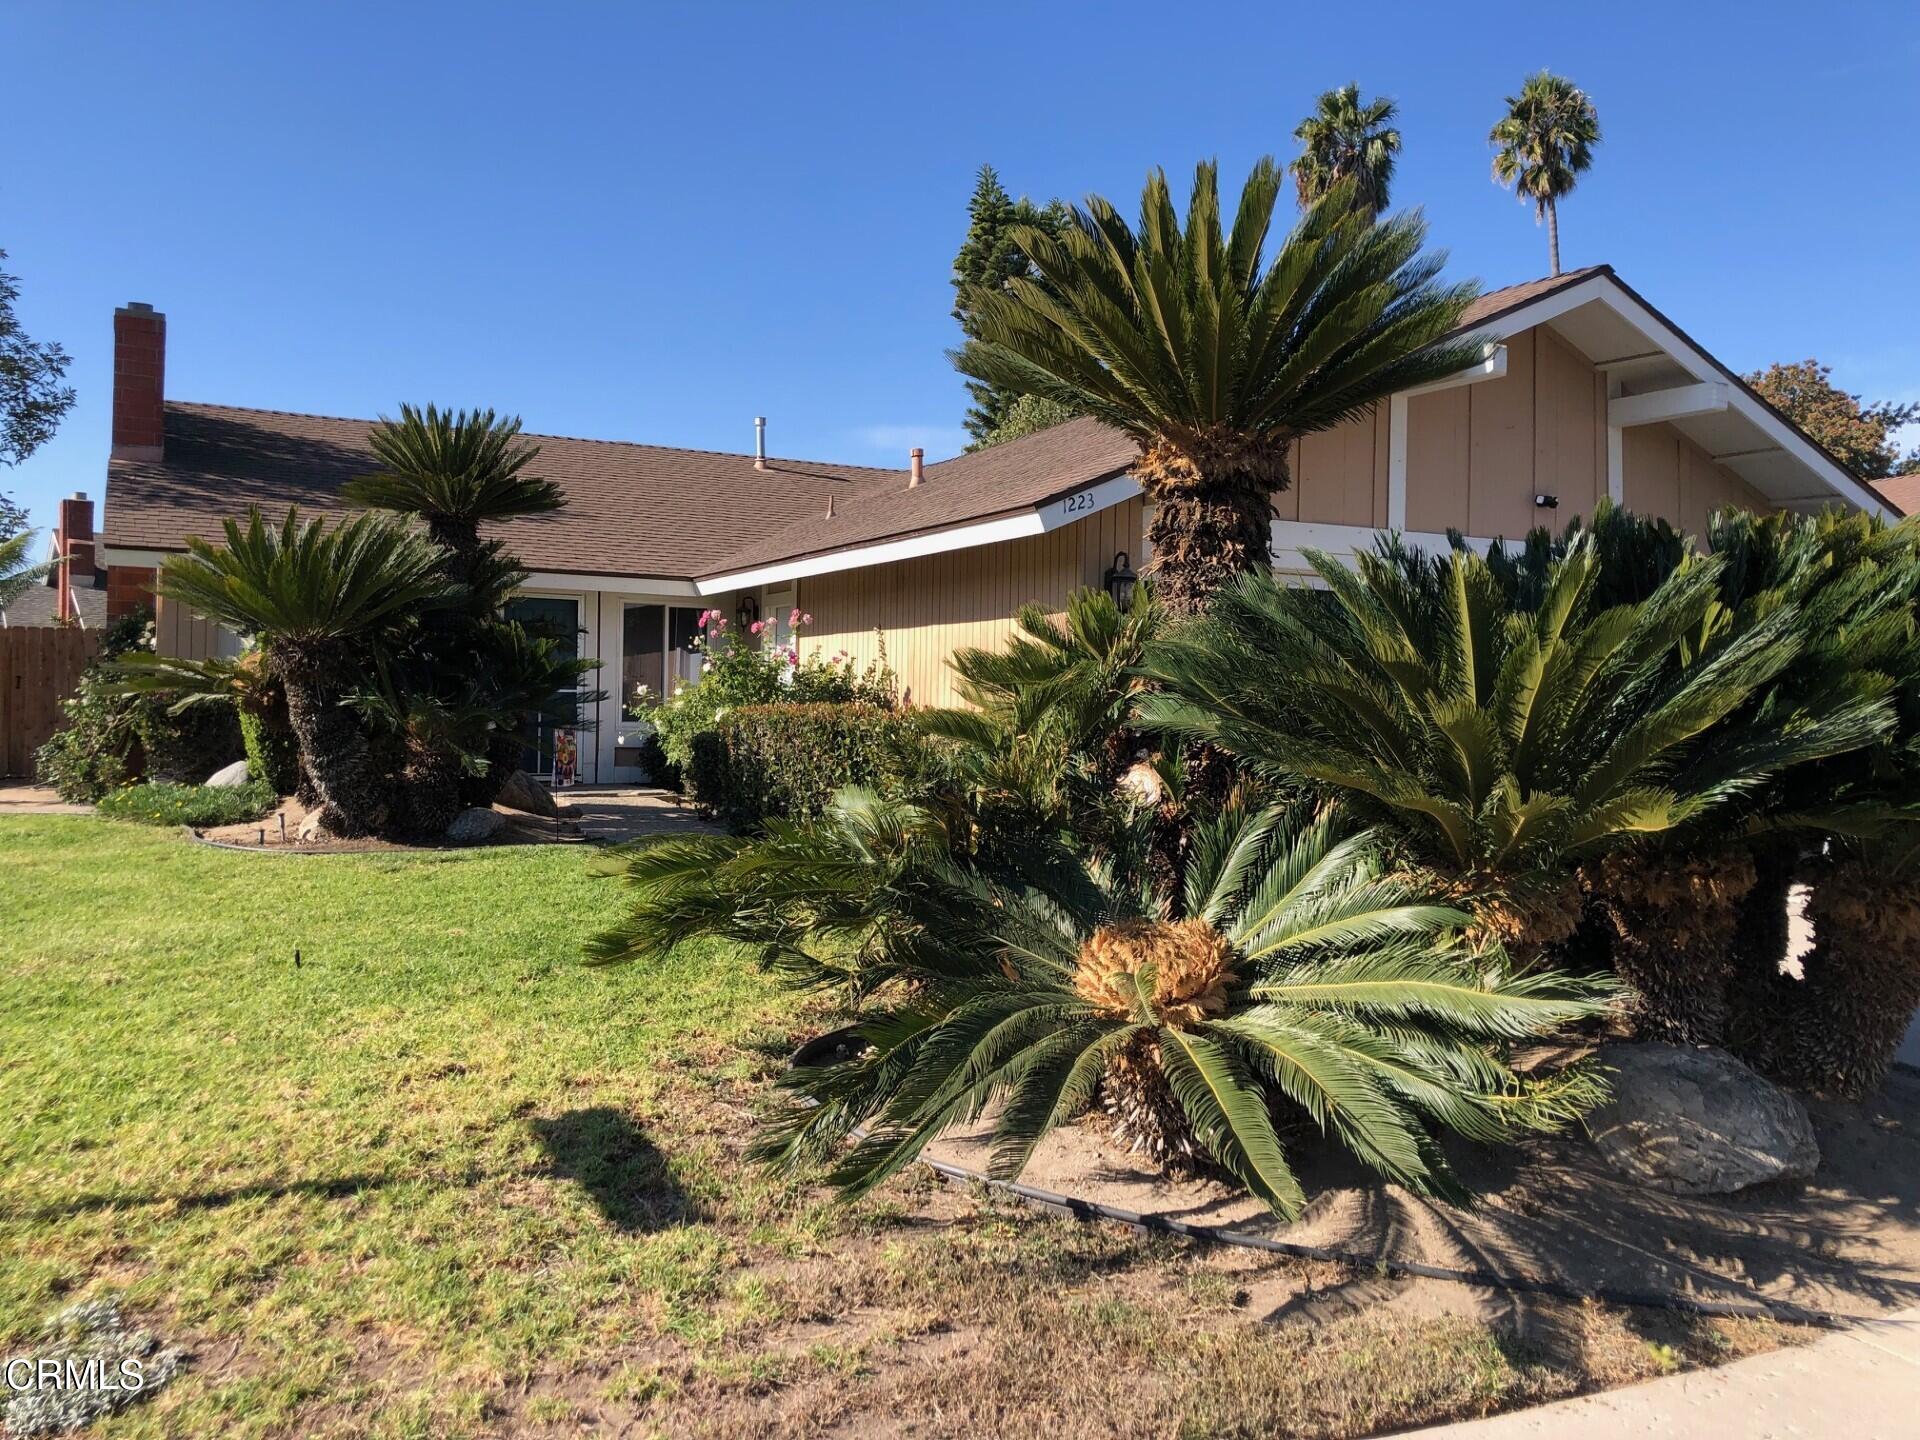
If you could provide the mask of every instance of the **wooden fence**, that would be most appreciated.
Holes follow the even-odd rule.
[[[71,695],[85,666],[99,651],[99,632],[77,627],[0,627],[0,776],[31,777],[34,751],[59,727],[62,716],[59,703]]]

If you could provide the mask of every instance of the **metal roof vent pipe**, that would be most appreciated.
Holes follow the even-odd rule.
[[[910,452],[910,474],[908,488],[914,488],[924,484],[924,450],[920,447],[913,447]]]
[[[754,421],[756,436],[756,444],[754,469],[762,471],[767,470],[766,441],[766,416],[757,416]]]

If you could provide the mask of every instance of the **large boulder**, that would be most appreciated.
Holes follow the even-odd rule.
[[[508,776],[495,797],[495,802],[508,808],[544,817],[554,817],[558,810],[557,804],[549,788],[523,770],[516,770]]]
[[[248,763],[244,758],[223,767],[212,774],[203,782],[207,787],[228,788],[237,788],[245,786],[249,779]]]
[[[505,824],[505,817],[495,810],[475,807],[462,810],[445,832],[445,839],[452,844],[470,844],[486,841],[498,833]]]
[[[1819,1151],[1807,1112],[1793,1095],[1757,1074],[1722,1050],[1654,1043],[1609,1046],[1600,1052],[1599,1061],[1611,1070],[1612,1099],[1587,1116],[1586,1129],[1609,1164],[1636,1181],[1682,1196],[1729,1194],[1763,1182],[1809,1179],[1820,1161]]]

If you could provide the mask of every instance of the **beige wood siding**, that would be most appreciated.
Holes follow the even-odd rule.
[[[1087,519],[1040,536],[798,580],[796,604],[814,618],[800,638],[804,654],[845,652],[861,667],[885,655],[904,694],[914,704],[943,705],[956,702],[947,657],[961,647],[1002,648],[1014,631],[1014,614],[1021,605],[1033,602],[1058,613],[1071,590],[1100,584],[1116,553],[1125,550],[1136,569],[1142,559],[1142,502],[1133,498]]]
[[[1713,509],[1733,504],[1764,513],[1776,507],[1733,472],[1714,463],[1708,453],[1669,424],[1630,427],[1623,432],[1623,499],[1627,508],[1641,514],[1664,516],[1686,533],[1703,536]]]
[[[186,659],[207,659],[218,653],[218,626],[196,615],[179,603],[160,595],[155,600],[155,648],[159,654]]]

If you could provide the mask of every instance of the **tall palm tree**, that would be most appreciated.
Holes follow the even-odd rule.
[[[1569,80],[1544,70],[1526,80],[1518,95],[1506,97],[1507,113],[1492,129],[1488,138],[1496,148],[1492,169],[1495,182],[1513,188],[1518,198],[1534,203],[1537,222],[1544,217],[1548,228],[1551,275],[1561,274],[1556,201],[1574,190],[1578,176],[1588,169],[1601,134],[1596,110],[1588,96]]]
[[[156,592],[259,642],[272,673],[281,681],[304,768],[317,793],[321,825],[339,836],[377,832],[388,824],[392,800],[390,778],[375,758],[354,710],[345,704],[372,662],[419,611],[448,603],[459,591],[444,577],[444,549],[389,517],[366,514],[329,531],[318,518],[304,523],[292,508],[278,529],[268,526],[254,507],[245,526],[226,520],[223,547],[190,538],[188,555],[164,562]]]
[[[478,535],[483,524],[558,510],[564,505],[564,495],[554,483],[523,474],[539,455],[541,447],[520,438],[521,422],[517,417],[498,418],[494,411],[456,411],[402,404],[399,420],[382,419],[369,433],[369,443],[383,468],[350,481],[342,488],[345,497],[356,504],[418,516],[426,522],[430,537],[449,551],[452,578],[472,584],[485,552]]]
[[[1353,210],[1351,180],[1333,186],[1269,258],[1265,249],[1282,174],[1269,156],[1258,162],[1244,187],[1230,233],[1223,233],[1216,165],[1198,165],[1183,229],[1162,170],[1146,182],[1137,232],[1100,196],[1073,212],[1059,239],[1028,227],[1014,233],[1041,278],[1014,277],[1000,290],[977,297],[974,337],[954,356],[959,369],[978,380],[1053,399],[1129,433],[1141,451],[1133,470],[1154,506],[1151,530],[1157,598],[1175,618],[1197,613],[1235,574],[1267,568],[1271,555],[1271,494],[1288,486],[1287,450],[1296,438],[1361,414],[1393,392],[1456,372],[1484,356],[1481,343],[1452,336],[1475,289],[1437,281],[1444,256],[1422,253],[1426,226],[1415,216],[1375,221]]]
[[[1357,82],[1322,93],[1313,111],[1293,132],[1304,148],[1293,166],[1299,202],[1303,209],[1325,196],[1331,188],[1347,178],[1354,181],[1354,204],[1374,216],[1387,208],[1395,155],[1401,150],[1401,134],[1392,124],[1398,111],[1394,101],[1383,97],[1362,104]]]

